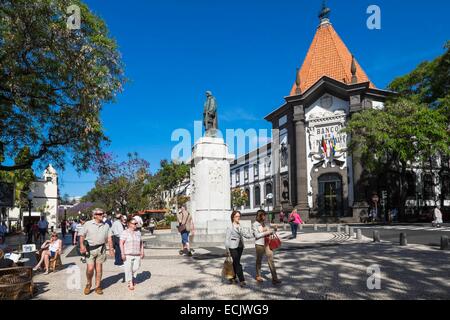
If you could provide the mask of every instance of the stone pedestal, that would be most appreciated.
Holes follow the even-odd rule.
[[[208,137],[203,137],[194,145],[191,160],[191,193],[190,210],[193,214],[193,219],[195,228],[199,233],[216,234],[225,233],[226,229],[230,223],[231,208],[230,171],[230,163],[235,159],[234,155],[229,154],[227,146],[222,138]]]

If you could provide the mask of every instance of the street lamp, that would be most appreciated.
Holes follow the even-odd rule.
[[[29,214],[29,218],[31,222],[31,214],[32,214],[31,212],[33,203],[32,202],[33,198],[33,194],[32,191],[30,191],[27,196],[28,204]]]

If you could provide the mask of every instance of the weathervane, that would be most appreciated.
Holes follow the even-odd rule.
[[[331,11],[331,9],[327,7],[327,5],[326,0],[323,0],[322,7],[322,8],[319,14],[319,18],[321,21],[321,22],[329,20]]]

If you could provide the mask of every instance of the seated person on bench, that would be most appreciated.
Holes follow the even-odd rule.
[[[32,270],[36,271],[41,268],[42,262],[44,262],[46,271],[45,274],[49,274],[49,269],[50,259],[57,259],[60,254],[61,254],[62,248],[62,242],[58,237],[57,233],[53,232],[51,235],[51,239],[44,242],[44,243],[41,248],[42,252],[41,254],[41,258],[39,262]]]
[[[0,269],[3,269],[15,267],[14,261],[7,258],[5,258],[5,254],[3,250],[0,249]]]

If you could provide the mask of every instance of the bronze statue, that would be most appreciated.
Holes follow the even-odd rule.
[[[204,119],[203,122],[207,136],[215,136],[216,133],[218,128],[217,105],[216,99],[214,97],[210,91],[206,92],[207,99],[204,106],[204,111],[203,115]]]

